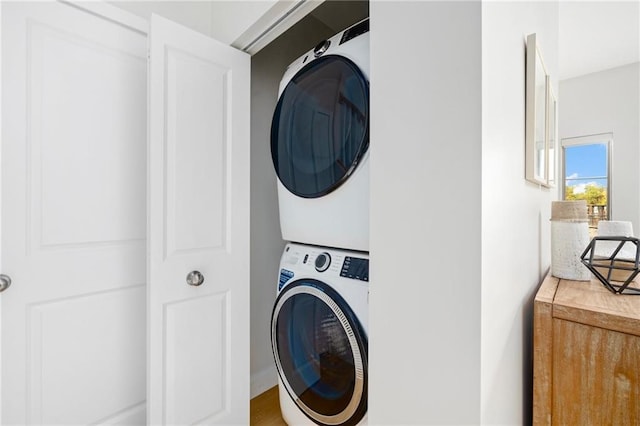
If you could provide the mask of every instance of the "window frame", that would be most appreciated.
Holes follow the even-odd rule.
[[[602,133],[583,136],[563,138],[560,140],[561,150],[561,199],[565,200],[567,183],[566,174],[566,157],[565,148],[579,146],[601,144],[605,143],[607,148],[606,171],[606,175],[607,183],[606,187],[607,195],[607,208],[608,220],[611,220],[613,211],[611,191],[613,178],[612,173],[613,141],[613,133]]]

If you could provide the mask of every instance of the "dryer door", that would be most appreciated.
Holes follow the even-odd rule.
[[[353,172],[367,150],[369,142],[369,85],[365,76],[355,63],[345,57],[334,55],[326,55],[309,63],[294,76],[282,92],[275,110],[271,130],[271,148],[274,167],[281,182],[290,192],[301,197],[314,198],[323,196],[338,188]]]
[[[367,339],[355,315],[340,295],[327,285],[317,280],[310,279],[297,281],[287,286],[277,298],[272,317],[272,346],[279,375],[288,393],[302,411],[311,419],[320,425],[354,425],[363,418],[367,410]]]

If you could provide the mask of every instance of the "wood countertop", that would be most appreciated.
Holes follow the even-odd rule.
[[[635,335],[640,337],[640,295],[615,294],[606,289],[595,277],[590,281],[576,281],[561,279],[548,275],[543,282],[536,296],[535,301],[541,303],[552,304],[552,317],[571,321],[602,328],[615,330]]]

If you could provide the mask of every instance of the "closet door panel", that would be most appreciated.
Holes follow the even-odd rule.
[[[144,32],[68,4],[56,2],[2,2],[2,155],[1,160],[2,208],[1,272],[12,278],[12,285],[0,296],[2,321],[2,424],[87,424],[139,422],[145,420],[146,354],[145,336],[146,146],[146,39]]]
[[[148,324],[149,348],[148,414],[150,424],[248,424],[249,396],[249,95],[250,59],[248,55],[158,16],[152,16],[150,38],[149,154],[149,255]]]

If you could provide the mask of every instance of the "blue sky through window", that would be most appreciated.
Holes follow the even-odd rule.
[[[605,187],[607,186],[607,143],[595,144],[569,146],[565,147],[565,168],[566,184],[569,186],[576,186],[580,189],[589,184],[595,184]]]

